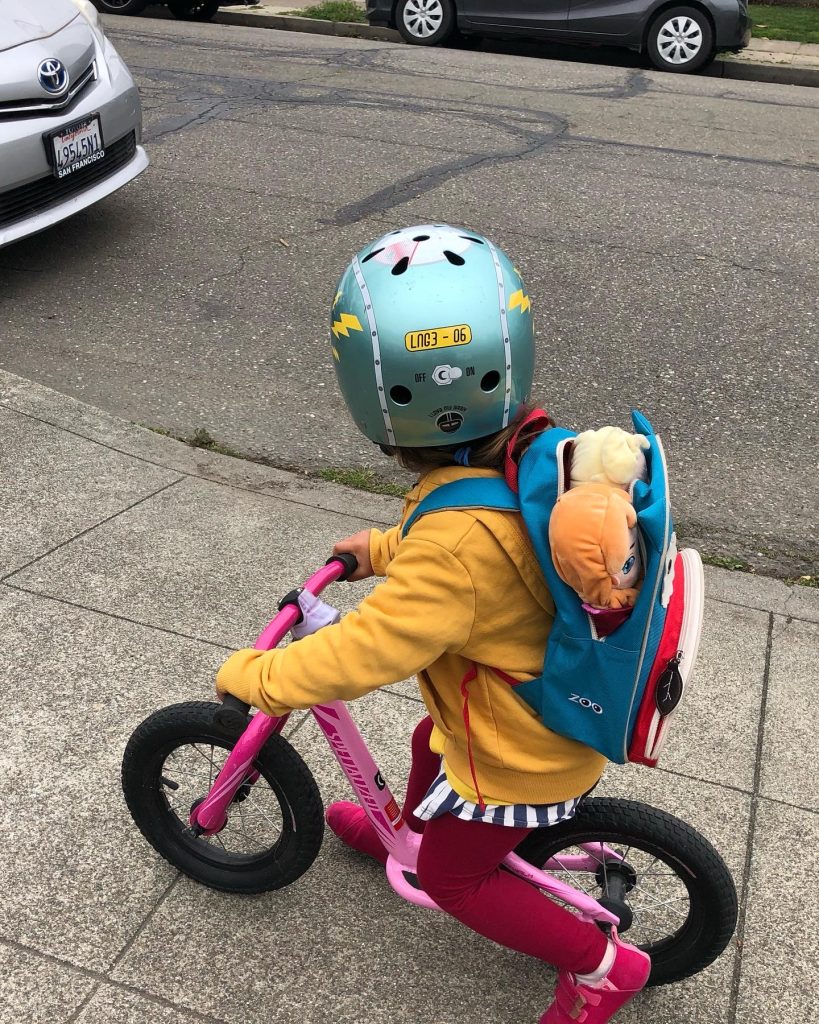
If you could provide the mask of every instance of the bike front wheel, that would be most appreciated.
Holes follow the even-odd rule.
[[[620,917],[619,934],[651,955],[652,967],[648,985],[659,985],[679,981],[704,969],[724,951],[733,935],[737,919],[737,895],[731,872],[711,844],[690,825],[671,815],[636,801],[608,798],[588,798],[579,805],[574,818],[557,826],[534,830],[516,850],[521,857],[564,882],[582,890]]]
[[[220,705],[207,702],[190,702],[170,706],[151,715],[134,732],[125,749],[122,768],[122,786],[130,813],[145,838],[169,863],[202,884],[217,890],[248,894],[268,891],[289,885],[308,870],[320,850],[324,829],[323,807],[317,784],[302,759],[284,738],[274,733],[265,743],[253,764],[253,774],[240,786],[229,808],[225,828],[211,836],[198,835],[189,824],[190,811],[205,797],[242,731],[230,732],[214,724],[214,714]]]

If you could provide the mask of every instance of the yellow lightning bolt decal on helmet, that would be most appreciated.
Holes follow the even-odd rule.
[[[340,361],[340,355],[337,348],[333,345],[332,344],[331,348],[333,356],[336,361]]]
[[[335,296],[333,301],[332,308],[333,310],[337,306],[339,301],[341,298],[343,293],[342,291],[338,291]]]
[[[331,328],[333,334],[337,339],[341,334],[345,337],[349,337],[349,330],[364,331],[357,316],[342,312],[340,320],[334,320]]]
[[[345,337],[349,337],[349,330],[364,331],[357,316],[343,312],[339,320],[334,320],[332,326],[332,332],[337,339],[341,334]]]
[[[531,304],[528,295],[525,295],[523,291],[519,289],[510,296],[509,307],[508,307],[510,311],[520,307],[521,314],[529,310]]]

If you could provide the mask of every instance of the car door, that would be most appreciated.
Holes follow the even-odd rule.
[[[643,20],[647,11],[651,6],[650,0],[570,0],[567,28],[573,34],[586,37],[615,42],[625,41],[630,37],[640,37]]]
[[[565,30],[569,12],[569,0],[463,0],[457,4],[464,27],[492,29],[501,32],[511,31],[515,34],[543,31],[550,34]]]

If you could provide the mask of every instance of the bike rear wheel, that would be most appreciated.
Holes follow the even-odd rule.
[[[714,961],[727,948],[737,922],[737,898],[733,879],[725,863],[708,841],[691,826],[667,813],[635,801],[610,798],[588,798],[579,805],[576,816],[568,822],[549,828],[536,829],[517,849],[519,856],[593,897],[622,918],[618,933],[651,955],[653,965],[648,985],[670,984],[697,973]],[[592,851],[594,869],[575,870],[567,866],[566,857],[590,853],[578,844],[605,843],[608,850]]]
[[[226,826],[213,836],[198,835],[188,824],[192,808],[204,798],[242,731],[227,731],[213,723],[214,712],[220,705],[207,702],[190,702],[170,706],[151,715],[134,732],[125,749],[122,768],[122,784],[126,802],[134,820],[144,837],[170,864],[201,883],[217,890],[250,894],[281,888],[294,882],[311,866],[319,851],[324,829],[323,806],[317,785],[304,761],[283,737],[274,734],[266,742],[252,766],[259,778],[242,784],[228,810]]]

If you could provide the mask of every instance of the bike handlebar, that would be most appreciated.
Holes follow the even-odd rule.
[[[234,731],[243,730],[247,724],[247,718],[251,708],[249,704],[230,694],[226,694],[220,707],[216,709],[214,716],[214,724],[228,731]],[[340,553],[331,557],[325,564],[329,566],[334,562],[340,563],[343,568],[336,580],[346,581],[358,569],[358,561],[352,553]]]
[[[337,578],[342,581],[347,581],[352,574],[358,569],[358,563],[356,557],[351,553],[340,553],[332,556],[325,564],[329,565],[334,561],[341,562],[345,567],[345,571]]]
[[[251,706],[228,692],[224,697],[221,706],[214,712],[214,724],[228,731],[243,730],[246,725]]]

